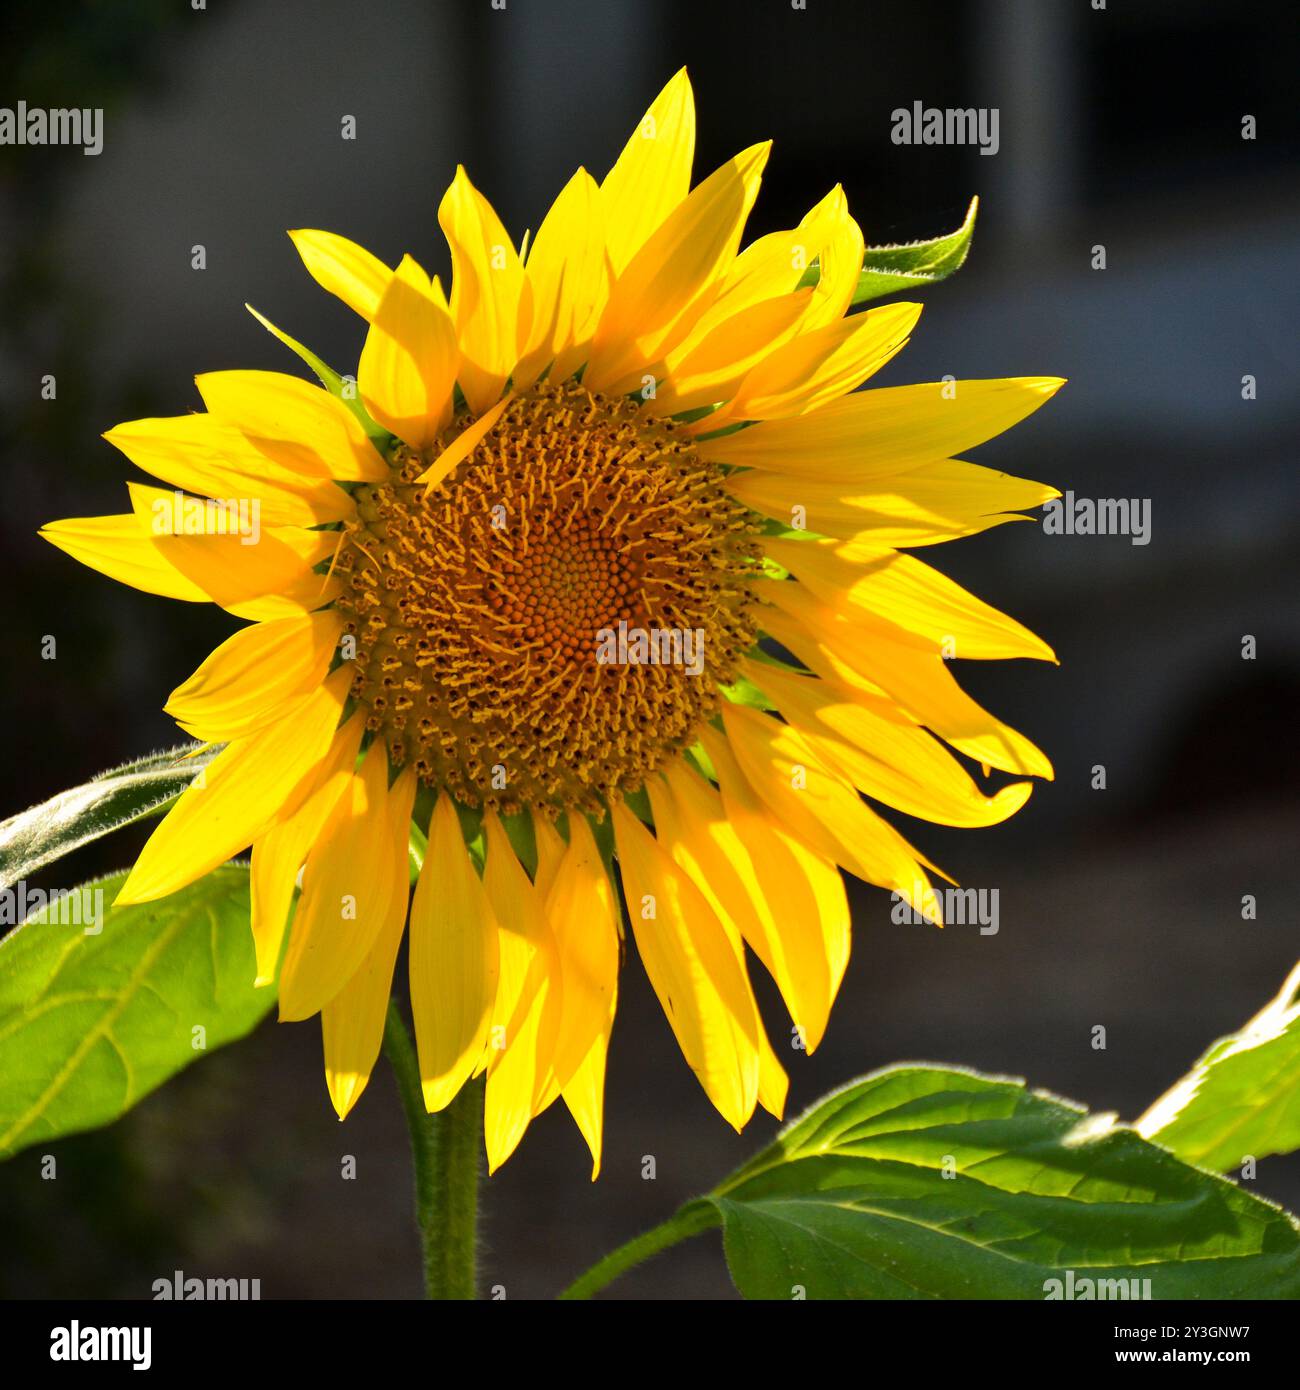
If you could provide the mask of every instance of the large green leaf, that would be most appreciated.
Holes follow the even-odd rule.
[[[862,269],[852,302],[856,306],[898,292],[919,290],[948,277],[962,267],[970,248],[978,206],[978,198],[973,198],[963,223],[950,234],[911,243],[870,246],[865,249]],[[802,276],[801,285],[817,284],[820,268],[813,266]]]
[[[1222,1173],[1240,1166],[1247,1157],[1259,1158],[1300,1149],[1300,964],[1296,965],[1276,998],[1238,1032],[1216,1042],[1191,1071],[1137,1121],[1136,1129],[1187,1160]]]
[[[1049,1281],[1073,1279],[1075,1298],[1083,1280],[1149,1280],[1153,1299],[1300,1297],[1300,1229],[1287,1214],[1223,1179],[1189,1166],[1135,1133],[1019,1082],[937,1067],[900,1066],[867,1077],[826,1098],[706,1199],[721,1214],[728,1265],[740,1292],[752,1298],[1043,1298],[1056,1291]]]
[[[274,988],[254,988],[255,963],[249,923],[248,869],[226,865],[187,888],[157,902],[117,909],[108,907],[125,880],[124,873],[72,890],[79,920],[71,922],[68,906],[35,914],[0,942],[0,1155],[111,1122],[180,1069],[215,1048],[246,1035],[274,1004]],[[105,906],[97,935],[87,931],[97,890]]]
[[[0,889],[4,889],[85,844],[137,820],[156,815],[166,808],[221,750],[221,746],[193,743],[147,756],[100,774],[85,784],[60,793],[49,800],[0,823]]]

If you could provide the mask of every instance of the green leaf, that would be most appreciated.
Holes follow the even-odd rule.
[[[1292,1217],[1221,1178],[1193,1168],[1129,1130],[1018,1082],[938,1067],[901,1066],[870,1075],[823,1100],[706,1199],[721,1214],[727,1260],[736,1286],[750,1298],[920,1298],[1045,1299],[1071,1270],[1077,1298],[1081,1280],[1149,1279],[1153,1299],[1300,1297],[1300,1231]]]
[[[0,823],[0,889],[4,889],[85,844],[136,821],[162,813],[224,746],[193,743],[150,755],[105,772],[81,786],[64,791],[47,801]]]
[[[1188,1161],[1221,1173],[1239,1166],[1247,1156],[1258,1158],[1300,1150],[1300,964],[1296,965],[1276,998],[1238,1032],[1216,1042],[1181,1081],[1156,1102],[1136,1124],[1137,1130]]]
[[[102,911],[99,934],[87,934],[97,892],[110,904],[127,876],[121,874],[71,890],[79,921],[59,921],[74,914],[46,908],[0,942],[0,1155],[112,1122],[171,1076],[209,1051],[247,1035],[274,1004],[276,993],[273,987],[254,989],[255,961],[249,922],[248,870],[228,865],[159,902]]]
[[[949,234],[917,242],[869,247],[865,249],[862,269],[852,302],[856,306],[900,291],[917,290],[949,277],[962,266],[970,249],[979,200],[973,197],[962,225]],[[815,285],[820,277],[819,267],[813,266],[804,274],[800,285]]]

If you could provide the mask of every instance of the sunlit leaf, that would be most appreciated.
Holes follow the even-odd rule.
[[[751,1298],[1009,1298],[1086,1297],[1081,1280],[1092,1281],[1092,1296],[1154,1299],[1300,1297],[1300,1231],[1292,1217],[1225,1180],[1189,1166],[1137,1134],[1021,1083],[938,1067],[902,1066],[865,1077],[822,1101],[705,1199],[722,1217],[727,1264],[740,1291]]]
[[[110,906],[126,874],[88,883],[31,917],[0,942],[0,1155],[112,1122],[178,1071],[217,1048],[246,1035],[271,1008],[277,995],[273,987],[254,988],[255,964],[249,921],[248,870],[232,864],[157,902],[117,909]]]
[[[1300,1150],[1300,964],[1296,965],[1276,998],[1238,1032],[1216,1042],[1189,1072],[1136,1123],[1138,1131],[1193,1163],[1224,1173],[1251,1159]]]

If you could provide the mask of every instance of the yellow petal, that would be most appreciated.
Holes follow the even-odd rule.
[[[688,353],[669,365],[668,379],[658,388],[653,407],[656,413],[675,413],[728,398],[753,367],[790,336],[801,321],[810,301],[811,291],[807,289],[751,305],[720,323]]]
[[[436,294],[427,274],[407,255],[391,278],[375,313],[362,352],[358,373],[358,388],[369,415],[416,450],[429,446],[451,420],[453,391],[459,359],[455,328],[440,291]]]
[[[498,974],[498,926],[463,841],[449,792],[442,794],[436,804],[430,826],[428,848],[411,909],[409,965],[410,991],[425,1106],[435,1112],[449,1104],[472,1073],[483,1051],[492,1014]]]
[[[75,559],[115,580],[145,592],[190,602],[213,602],[209,593],[166,560],[135,514],[69,519],[49,523],[40,530],[40,536]]]
[[[966,381],[874,389],[846,396],[796,419],[770,421],[701,443],[700,450],[707,458],[723,463],[849,484],[951,457],[998,435],[1032,413],[1057,391],[1064,381],[1057,378],[1020,378],[988,381]]]
[[[580,168],[553,203],[530,247],[525,273],[531,293],[531,327],[527,343],[514,374],[513,385],[516,392],[530,385],[548,364],[555,363],[551,379],[561,380],[580,365],[608,297],[610,276],[605,250],[603,217],[599,191],[592,177]]]
[[[765,420],[813,412],[852,391],[903,347],[922,309],[919,304],[899,303],[857,314],[799,336],[770,353],[749,372],[729,403],[709,421],[719,424],[725,419]]]
[[[834,202],[838,189],[806,216],[798,228],[762,236],[743,250],[719,278],[715,296],[680,345],[666,359],[669,380],[660,389],[661,397],[665,387],[692,398],[700,388],[688,391],[681,378],[701,369],[697,354],[717,359],[723,351],[731,350],[731,358],[741,369],[716,400],[728,396],[751,367],[797,333],[823,324],[825,317],[809,320],[815,293],[826,294],[822,286],[798,288],[806,271],[834,237],[839,226]],[[705,340],[711,340],[708,350],[704,351]],[[733,345],[744,345],[738,353]]]
[[[717,794],[680,762],[670,766],[663,781],[647,783],[659,841],[702,893],[726,931],[746,979],[741,925],[765,941],[777,931],[757,883],[745,846],[723,816]],[[771,1115],[782,1118],[789,1081],[759,1020],[757,1038],[759,1053],[758,1101]],[[808,919],[797,919],[797,931],[808,937]]]
[[[807,214],[799,226],[806,233],[818,233],[819,279],[803,327],[809,330],[836,322],[849,310],[863,265],[864,239],[858,224],[850,215],[842,187],[837,184],[827,197]]]
[[[761,1107],[778,1120],[783,1119],[789,1084],[788,1078],[764,1030],[760,1025],[760,1067],[758,1100]]]
[[[637,253],[612,288],[593,341],[591,355],[583,380],[594,390],[618,391],[627,378],[658,362],[685,338],[716,294],[720,276],[733,259],[770,150],[770,141],[751,147],[714,172],[687,196]]]
[[[388,267],[362,247],[339,235],[319,230],[305,229],[288,232],[309,273],[322,287],[339,298],[363,318],[372,318],[392,274]]]
[[[317,526],[346,519],[355,514],[355,504],[349,494],[328,477],[278,465],[252,445],[241,432],[205,413],[166,418],[144,419],[123,423],[103,436],[141,468],[174,487],[202,496],[231,501],[256,499],[261,525]]]
[[[684,67],[673,76],[649,108],[601,185],[601,197],[608,229],[609,252],[615,272],[620,274],[649,237],[688,194],[695,141],[695,117],[693,93]]]
[[[764,662],[742,661],[740,670],[773,700],[783,717],[805,737],[824,761],[847,777],[858,790],[905,813],[942,824],[974,828],[1000,823],[1019,810],[1032,792],[1032,782],[1014,783],[989,796],[980,790],[962,766],[928,733],[911,721],[889,701],[862,694],[852,699],[841,687]]]
[[[546,913],[554,935],[561,971],[562,1009],[560,1029],[554,1048],[554,1063],[538,1108],[544,1108],[569,1082],[602,1034],[607,1032],[616,1000],[619,959],[618,910],[611,885],[586,820],[577,814],[570,817],[570,843],[551,873],[539,872],[539,886],[546,885]],[[544,818],[535,817],[543,865],[549,852],[543,848],[541,825]]]
[[[591,1181],[601,1174],[606,1058],[619,995],[619,927],[615,899],[586,820],[571,820],[572,846],[567,848],[550,822],[539,815],[533,822],[537,843],[537,890],[546,900],[546,913],[555,931],[562,979],[562,1020],[555,1048],[556,1059],[537,1107],[539,1113],[560,1094],[591,1151]]]
[[[820,1044],[850,953],[850,915],[842,878],[832,859],[815,854],[781,829],[742,776],[724,739],[717,734],[706,744],[721,784],[717,792],[680,762],[666,772],[679,828],[672,850],[684,865],[694,863],[694,879],[721,915],[728,914],[778,986],[803,1049],[810,1053]]]
[[[190,883],[253,843],[274,818],[287,813],[310,793],[335,732],[352,678],[351,668],[340,668],[288,718],[228,746],[181,796],[149,838],[116,901],[120,906],[158,899]]]
[[[295,377],[268,371],[234,370],[208,373],[196,377],[196,384],[211,415],[243,432],[251,446],[282,467],[345,481],[384,481],[389,469],[368,439],[359,420],[347,406],[322,388]]]
[[[821,677],[837,681],[853,690],[866,683],[874,693],[887,692],[910,717],[932,730],[952,746],[981,763],[1009,772],[1052,779],[1052,764],[1032,742],[998,720],[962,691],[938,650],[926,650],[904,639],[900,631],[872,621],[860,610],[853,610],[853,620],[819,602],[802,584],[774,583],[763,590],[778,610],[765,612],[762,625],[772,636]]]
[[[731,941],[702,894],[622,801],[615,801],[612,814],[624,892],[641,959],[686,1060],[720,1114],[739,1131],[749,1119],[756,1103],[760,1067],[758,1045],[759,1022],[753,995]]]
[[[1060,494],[1056,488],[957,460],[945,460],[876,479],[867,477],[856,483],[825,481],[753,469],[733,471],[722,482],[728,492],[746,505],[789,526],[796,521],[807,531],[881,547],[909,547],[935,544],[1021,519],[1018,510],[1036,507]]]
[[[309,695],[324,680],[343,628],[343,618],[336,609],[327,609],[314,614],[277,620],[242,629],[217,648],[188,680],[172,692],[165,710],[192,736],[205,742],[223,742],[248,735],[279,717],[285,705]]]
[[[797,229],[791,229],[765,235],[750,243],[736,258],[721,278],[716,298],[703,316],[688,342],[740,311],[773,298],[783,298],[796,291],[816,251],[814,247],[810,253],[807,234]],[[811,301],[811,289],[803,301],[805,312]]]
[[[470,409],[480,415],[496,402],[518,359],[522,320],[527,318],[523,268],[511,239],[488,201],[473,186],[460,165],[440,205],[437,216],[451,250],[453,274],[450,308],[456,326],[461,354],[459,381]],[[522,323],[522,333],[527,334],[528,323]]]
[[[766,553],[805,583],[821,601],[838,610],[854,606],[884,622],[931,641],[949,658],[998,659],[1021,657],[1055,661],[1053,649],[1017,621],[984,603],[952,580],[915,557],[880,548],[832,540],[785,540],[774,538],[765,546]]]
[[[688,876],[713,911],[727,938],[748,989],[749,980],[743,941],[750,935],[767,939],[775,929],[746,848],[723,816],[718,794],[679,760],[646,785],[653,814],[657,841]],[[773,1114],[783,1105],[788,1081],[771,1048],[760,1019],[757,1030],[759,1053],[759,1101]],[[800,929],[806,931],[807,922],[799,922]]]
[[[620,943],[618,911],[613,891],[585,819],[571,817],[571,846],[567,846],[546,817],[533,818],[538,853],[537,892],[542,896],[555,938],[561,975],[561,1018],[553,1049],[553,1058],[534,1112],[539,1114],[561,1094],[593,1156],[592,1181],[599,1175],[603,1141],[603,1089],[609,1041],[616,1010]]]
[[[516,857],[507,834],[495,814],[488,811],[483,819],[487,838],[487,855],[483,884],[499,926],[499,980],[492,1016],[484,1126],[489,1172],[494,1171],[515,1150],[536,1110],[552,1067],[561,1020],[561,974],[557,948],[539,894]]]
[[[326,821],[351,780],[364,728],[363,719],[349,719],[337,732],[321,764],[315,789],[293,812],[277,818],[254,843],[250,862],[251,923],[257,962],[256,986],[264,986],[275,979],[297,878]]]
[[[535,884],[545,903],[548,898],[560,866],[567,852],[566,844],[551,821],[541,815],[533,817],[533,826],[538,858]]]
[[[583,1060],[563,1089],[563,1099],[591,1152],[593,1163],[591,1179],[594,1183],[600,1173],[603,1144],[603,1101],[607,1056],[614,1015],[614,1005],[612,1002],[604,1023]]]
[[[496,426],[502,415],[515,398],[513,392],[504,397],[458,435],[449,446],[438,455],[428,469],[415,480],[425,485],[426,495],[448,477],[463,462],[470,456],[478,445]]]
[[[381,1047],[394,970],[405,923],[408,897],[407,864],[408,834],[416,781],[413,768],[407,768],[388,791],[382,817],[384,833],[376,836],[373,852],[388,859],[376,866],[376,873],[389,879],[389,905],[369,953],[341,991],[321,1009],[326,1078],[331,1098],[340,1119],[345,1118],[365,1089]]]
[[[127,483],[132,504],[142,528],[150,528],[152,542],[164,559],[207,593],[212,600],[236,615],[258,621],[306,613],[331,601],[340,589],[339,581],[315,572],[315,567],[329,559],[338,545],[338,533],[292,528],[265,528],[255,537],[237,532],[182,534],[174,528],[190,526],[191,518],[184,499],[171,492],[139,484]],[[198,525],[208,524],[198,499],[187,499],[199,505]]]
[[[280,1020],[297,1022],[319,1012],[356,973],[388,922],[397,888],[396,860],[391,848],[394,834],[388,815],[388,762],[384,741],[376,740],[332,810],[308,856],[303,876],[303,886],[280,979]],[[400,874],[404,912],[406,874]]]
[[[863,880],[891,890],[923,915],[941,924],[941,911],[916,853],[900,835],[862,802],[853,788],[821,760],[798,731],[754,709],[725,702],[722,713],[728,743],[748,783],[785,827],[814,850],[834,860]]]

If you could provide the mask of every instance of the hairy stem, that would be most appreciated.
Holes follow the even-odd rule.
[[[607,1255],[582,1275],[559,1296],[563,1300],[585,1300],[601,1290],[632,1267],[676,1244],[720,1224],[720,1215],[711,1204],[702,1201],[689,1203],[660,1225],[626,1243]]]
[[[477,1203],[483,1112],[483,1079],[468,1081],[447,1109],[431,1115],[425,1110],[416,1050],[394,1001],[389,1004],[383,1046],[395,1076],[410,1135],[414,1169],[416,1219],[421,1233],[426,1294],[432,1300],[473,1300],[477,1295]]]

